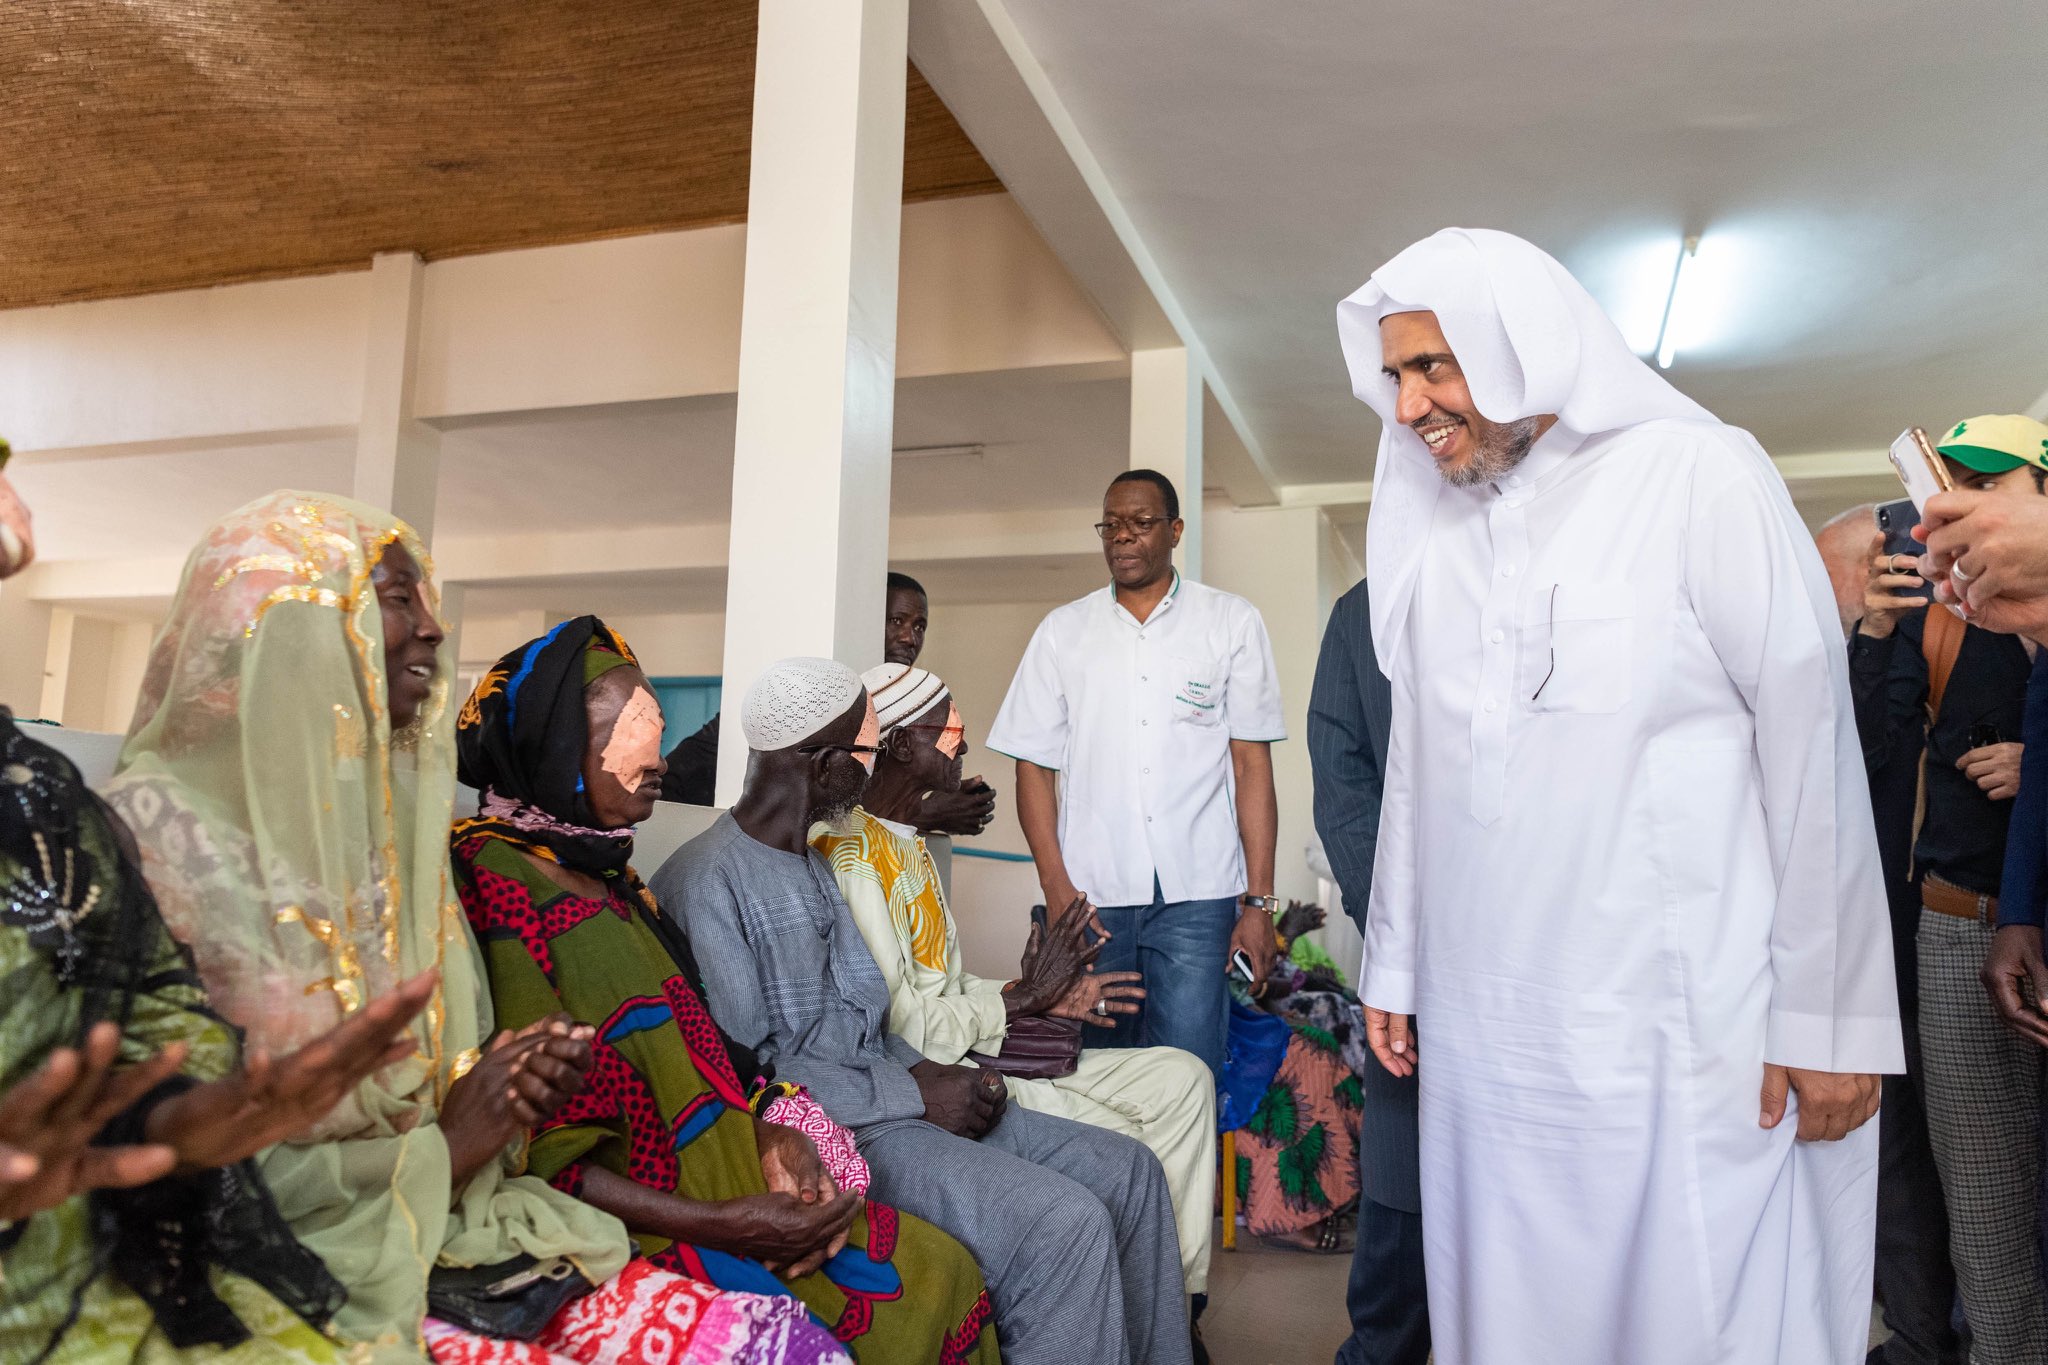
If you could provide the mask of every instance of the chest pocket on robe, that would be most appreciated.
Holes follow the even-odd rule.
[[[1175,722],[1200,727],[1213,727],[1222,724],[1226,684],[1225,667],[1221,661],[1174,653],[1167,659],[1171,671],[1166,681],[1169,685],[1171,713]]]
[[[1633,586],[1619,579],[1587,579],[1537,585],[1522,602],[1518,628],[1519,644],[1518,692],[1531,712],[1557,714],[1608,714],[1620,710],[1630,699],[1632,687],[1635,603]]]

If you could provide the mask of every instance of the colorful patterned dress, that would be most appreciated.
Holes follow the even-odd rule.
[[[454,858],[461,898],[486,956],[498,1023],[515,1028],[560,1009],[599,1028],[589,1085],[533,1138],[528,1169],[574,1192],[592,1163],[660,1191],[712,1202],[766,1192],[748,1101],[720,1032],[651,919],[659,913],[630,872],[601,902],[562,889],[501,838],[475,834],[458,842]],[[979,1272],[963,1248],[935,1228],[871,1200],[853,1225],[847,1246],[818,1272],[785,1284],[756,1261],[651,1235],[637,1236],[640,1253],[655,1265],[733,1291],[796,1295],[859,1360],[875,1365],[910,1365],[914,1362],[997,1364],[991,1309]]]
[[[1339,1039],[1326,1030],[1294,1022],[1283,1062],[1248,1123],[1238,1132],[1236,1182],[1248,1229],[1255,1235],[1286,1240],[1308,1248],[1335,1249],[1334,1239],[1321,1235],[1332,1217],[1352,1204],[1359,1191],[1357,1156],[1363,1098],[1360,1080],[1345,1060]]]

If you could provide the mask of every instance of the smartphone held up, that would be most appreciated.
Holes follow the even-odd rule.
[[[1875,512],[1876,524],[1883,537],[1881,553],[1897,562],[1905,560],[1917,561],[1924,547],[1912,537],[1912,530],[1919,520],[1919,512],[1912,500],[1908,498],[1878,505]],[[1923,581],[1917,589],[1898,588],[1898,595],[1926,602],[1932,602],[1932,588]]]

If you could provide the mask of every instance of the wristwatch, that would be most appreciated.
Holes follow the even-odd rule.
[[[1276,912],[1280,903],[1278,896],[1256,896],[1247,894],[1238,898],[1241,906],[1260,908],[1270,914]]]

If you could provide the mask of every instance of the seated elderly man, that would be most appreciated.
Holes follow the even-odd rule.
[[[840,822],[813,830],[813,846],[823,854],[890,991],[888,1029],[933,1062],[960,1063],[971,1053],[999,1055],[1014,1021],[1047,1017],[1112,1028],[1143,994],[1135,972],[1095,973],[1089,970],[1102,941],[1090,915],[1064,915],[1048,935],[1035,926],[1016,980],[1007,983],[971,976],[962,965],[957,931],[929,853],[912,825],[924,794],[958,790],[967,748],[960,714],[944,682],[924,669],[887,662],[862,676],[876,708],[880,733],[874,771],[859,805]],[[1208,1068],[1186,1050],[1158,1047],[1142,1049],[1087,1048],[1065,1077],[1005,1081],[1013,1105],[1080,1121],[1139,1139],[1159,1158],[1172,1191],[1186,1286],[1191,1295],[1206,1290],[1215,1175],[1215,1089]]]
[[[846,816],[866,786],[879,732],[874,709],[856,673],[828,659],[790,659],[773,666],[747,693],[741,719],[752,755],[742,798],[713,827],[674,854],[652,881],[663,911],[683,923],[703,967],[710,1010],[721,1027],[785,1080],[803,1085],[831,1116],[852,1129],[871,1171],[873,1195],[949,1231],[973,1252],[988,1283],[1006,1359],[1013,1365],[1190,1361],[1171,1200],[1160,1164],[1143,1145],[1121,1134],[1009,1105],[1000,1073],[930,1061],[888,1030],[889,990],[823,860],[806,842],[813,824]]]

